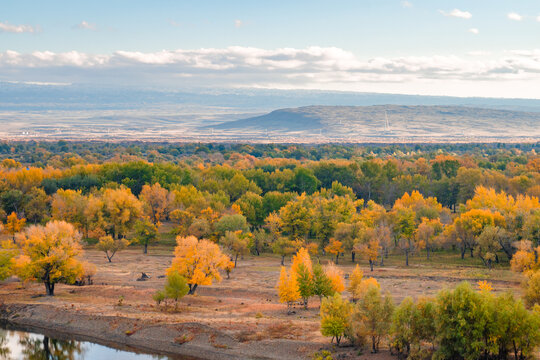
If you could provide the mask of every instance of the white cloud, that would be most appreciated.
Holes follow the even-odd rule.
[[[536,18],[537,21],[540,22],[540,16],[539,14]]]
[[[95,31],[97,28],[96,24],[90,23],[84,20],[82,22],[74,26],[74,28],[78,29]]]
[[[34,33],[38,31],[38,29],[37,28],[30,25],[16,25],[10,24],[7,22],[0,22],[0,32],[19,33]]]
[[[468,31],[473,34],[478,35],[479,33],[479,29],[475,28],[470,28]]]
[[[472,14],[471,13],[467,11],[463,11],[458,9],[453,9],[453,10],[449,12],[441,10],[438,11],[445,16],[450,17],[454,17],[464,19],[470,19],[472,18]]]
[[[402,7],[407,8],[412,8],[413,6],[414,5],[410,2],[405,0],[403,1],[401,1],[401,3]]]
[[[523,20],[523,16],[517,13],[513,12],[507,14],[507,18],[514,21],[519,21]]]
[[[234,25],[236,28],[240,28],[240,27],[244,26],[244,24],[242,20],[238,20],[238,19],[234,21]]]
[[[224,48],[207,48],[192,50],[179,49],[147,52],[118,51],[111,54],[89,54],[75,51],[58,53],[48,51],[28,53],[10,51],[0,52],[0,72],[6,81],[31,81],[64,83],[81,82],[118,83],[142,85],[182,85],[185,78],[190,78],[190,86],[237,87],[263,87],[362,90],[370,85],[379,88],[386,84],[386,91],[406,87],[410,84],[416,84],[421,89],[420,84],[437,83],[443,89],[450,85],[483,83],[489,92],[497,88],[508,93],[516,91],[517,86],[503,85],[521,81],[522,89],[533,88],[529,97],[540,97],[540,50],[512,51],[499,56],[490,56],[486,53],[468,54],[477,57],[439,56],[378,57],[363,59],[348,51],[336,47],[281,48],[272,50],[239,46]]]

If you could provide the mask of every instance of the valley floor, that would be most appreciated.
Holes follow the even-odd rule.
[[[42,284],[22,284],[12,279],[0,284],[0,318],[21,326],[73,334],[87,340],[132,347],[151,352],[208,359],[310,359],[315,352],[326,349],[339,353],[335,358],[380,359],[392,359],[387,349],[375,355],[347,346],[336,348],[330,345],[330,339],[322,336],[319,329],[319,301],[313,297],[308,310],[297,307],[294,315],[286,315],[286,306],[279,303],[275,288],[279,276],[280,258],[272,255],[248,256],[241,260],[229,279],[224,278],[220,283],[199,287],[196,295],[184,297],[179,303],[178,311],[158,309],[151,295],[163,286],[165,279],[161,276],[170,265],[172,258],[172,248],[162,246],[149,249],[149,255],[142,254],[141,248],[131,248],[116,255],[110,264],[103,253],[90,249],[85,252],[85,258],[99,267],[93,285],[77,287],[58,284],[55,297],[35,296],[45,292]],[[465,279],[473,283],[479,280],[490,280],[496,292],[510,290],[520,294],[521,276],[503,267],[487,270],[480,266],[475,259],[460,260],[458,253],[437,253],[428,261],[423,253],[411,258],[411,264],[407,269],[401,256],[395,255],[387,259],[384,267],[376,267],[372,273],[364,260],[360,262],[365,276],[373,276],[378,280],[383,291],[389,291],[397,304],[406,296],[416,297],[433,295],[443,287],[452,287]],[[354,264],[347,258],[340,260],[340,266],[346,274],[352,271]],[[143,271],[151,277],[146,281],[136,281]]]

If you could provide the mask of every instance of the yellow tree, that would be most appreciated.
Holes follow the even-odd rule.
[[[363,277],[363,273],[358,264],[357,264],[355,268],[349,277],[349,285],[347,289],[351,294],[352,296],[352,300],[353,302],[357,300],[355,289],[359,287],[362,281]]]
[[[277,286],[279,298],[281,303],[287,303],[287,314],[292,314],[292,307],[294,302],[300,299],[300,293],[296,279],[296,275],[291,271],[289,275],[283,265],[281,269],[279,281]]]
[[[31,280],[44,283],[46,290],[46,294],[50,296],[54,295],[55,284],[60,283],[74,283],[83,271],[82,265],[78,258],[83,252],[81,245],[79,243],[80,235],[71,224],[61,221],[52,221],[43,226],[38,225],[29,227],[24,233],[22,239],[22,255],[19,256],[16,267],[17,275],[26,280]]]
[[[340,254],[344,252],[342,242],[335,239],[330,239],[330,241],[328,245],[324,248],[325,252],[326,252],[335,256],[335,263],[338,264],[338,259]]]
[[[426,249],[427,259],[430,260],[430,253],[432,252],[435,245],[436,237],[438,235],[442,232],[443,228],[441,223],[439,219],[434,219],[422,218],[422,222],[418,226],[415,232],[416,241],[418,248],[422,249]]]
[[[89,222],[88,220],[92,218],[89,214],[88,198],[82,194],[81,190],[59,189],[53,196],[51,206],[53,219],[67,221],[83,231],[86,238],[88,237],[88,230]]]
[[[298,250],[298,252],[293,256],[292,260],[291,269],[296,275],[298,272],[299,268],[302,263],[311,274],[312,271],[312,264],[311,257],[308,250],[306,248],[302,247]]]
[[[174,252],[175,256],[170,267],[167,272],[176,271],[186,279],[189,287],[189,294],[194,294],[199,285],[211,285],[213,280],[221,281],[220,270],[226,270],[230,260],[221,250],[218,245],[208,240],[204,239],[199,240],[192,235],[187,237],[177,237],[177,245]]]
[[[531,242],[526,240],[521,241],[516,243],[517,250],[510,262],[512,270],[518,272],[527,272],[537,268],[538,264],[536,259],[538,254],[533,251]]]
[[[381,253],[381,247],[378,238],[375,236],[371,235],[371,233],[376,234],[376,231],[373,229],[369,229],[366,233],[367,238],[367,242],[358,246],[357,251],[367,258],[370,266],[370,270],[373,271],[373,269],[375,262]]]
[[[144,185],[141,192],[139,196],[143,203],[143,207],[146,214],[148,215],[155,226],[159,226],[160,222],[166,214],[167,209],[169,204],[169,194],[168,190],[162,187],[159,183],[156,183],[152,185]]]
[[[332,262],[331,262],[325,266],[324,269],[325,274],[330,281],[332,285],[334,292],[342,293],[345,289],[344,281],[343,276],[343,271],[336,266],[337,265]]]
[[[115,238],[123,237],[132,229],[137,219],[141,216],[142,210],[142,204],[131,192],[129,188],[122,187],[118,189],[105,189],[102,194],[103,208],[103,217],[108,233],[112,235]]]
[[[112,236],[108,235],[100,238],[98,243],[96,246],[98,250],[105,252],[107,258],[109,262],[112,262],[112,259],[117,252],[123,250],[129,245],[129,241],[125,239],[114,239]]]
[[[354,302],[355,301],[362,299],[371,285],[380,288],[380,286],[375,278],[363,278],[361,279],[351,283],[348,290],[351,294]]]
[[[504,227],[505,223],[504,217],[498,212],[492,212],[491,210],[481,209],[472,209],[464,213],[454,220],[454,231],[456,232],[456,236],[460,244],[462,258],[464,258],[465,251],[469,248],[472,258],[477,238],[487,226],[499,226]]]
[[[8,233],[12,235],[12,240],[15,244],[15,234],[22,230],[26,222],[26,218],[21,218],[19,219],[16,213],[12,212],[7,218],[6,220],[5,229]]]

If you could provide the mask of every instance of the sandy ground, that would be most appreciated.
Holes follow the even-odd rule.
[[[365,350],[359,355],[359,350],[351,347],[334,348],[319,332],[319,301],[313,297],[308,310],[297,307],[295,315],[286,315],[286,306],[279,303],[275,288],[280,268],[279,258],[267,255],[259,257],[249,256],[241,260],[229,278],[210,286],[199,287],[195,296],[187,296],[179,302],[178,310],[157,308],[151,295],[164,284],[162,276],[172,260],[172,248],[151,248],[148,255],[143,255],[140,249],[131,248],[116,255],[112,263],[108,263],[103,253],[92,250],[86,250],[85,259],[99,266],[93,285],[81,287],[58,285],[55,297],[35,296],[45,292],[42,284],[22,284],[12,279],[0,284],[1,318],[22,325],[67,332],[104,343],[111,342],[168,354],[179,354],[208,359],[242,358],[247,359],[305,359],[322,349],[337,351],[336,358],[377,359],[392,359],[387,350],[374,355]],[[377,277],[383,290],[391,293],[397,303],[407,296],[417,297],[435,294],[440,289],[453,286],[465,279],[472,281],[488,277],[497,291],[511,290],[519,293],[520,277],[506,270],[486,270],[469,266],[413,264],[407,268],[389,260],[389,265],[370,272],[366,264],[361,263],[365,276]],[[341,261],[340,267],[348,274],[354,265],[347,259]],[[143,271],[152,278],[143,282],[136,280]]]

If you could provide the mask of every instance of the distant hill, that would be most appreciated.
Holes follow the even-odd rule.
[[[375,106],[312,106],[275,110],[265,115],[225,122],[211,127],[215,130],[242,133],[253,133],[260,132],[274,135],[293,136],[318,136],[328,138],[350,138],[359,137],[367,139],[372,138],[421,138],[439,140],[458,138],[498,138],[503,139],[519,137],[526,138],[540,138],[540,113],[455,106],[417,106],[377,105]],[[388,118],[388,127],[386,127],[386,118]]]

